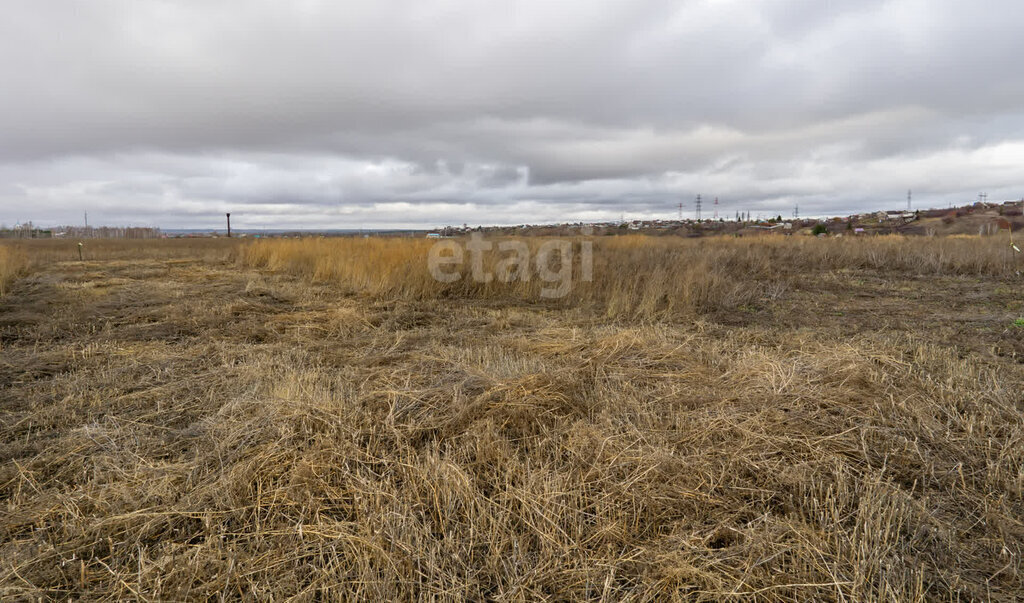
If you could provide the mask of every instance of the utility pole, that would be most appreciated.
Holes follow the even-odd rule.
[[[699,193],[696,197],[695,211],[696,219],[699,222],[701,219],[701,213],[702,201],[701,196]]]
[[[230,213],[226,213],[227,223],[227,237],[230,238],[231,236]]]

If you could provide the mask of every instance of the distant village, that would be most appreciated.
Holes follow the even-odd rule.
[[[502,227],[446,227],[427,233],[427,237],[450,237],[477,231],[500,235],[554,236],[577,233],[582,229],[588,229],[595,235],[610,235],[634,233],[694,237],[727,234],[737,236],[763,235],[767,234],[821,236],[861,236],[885,234],[899,234],[929,236],[956,234],[991,235],[1002,229],[1024,230],[1024,199],[1015,201],[995,202],[982,202],[955,208],[919,210],[880,211],[821,219],[813,218],[797,218],[785,219],[780,215],[765,219],[751,219],[749,215],[740,213],[731,219],[724,218],[664,220],[623,220],[608,222],[582,222],[555,224],[526,224]]]
[[[248,237],[296,237],[317,234],[324,236],[355,236],[373,234],[377,236],[425,236],[429,238],[453,237],[473,232],[483,232],[496,235],[554,236],[576,234],[585,229],[598,236],[637,233],[656,235],[694,237],[717,235],[749,236],[771,234],[817,236],[862,236],[884,234],[899,234],[929,236],[958,234],[993,235],[1002,230],[1018,231],[1024,228],[1024,199],[1014,201],[994,202],[982,201],[960,207],[941,209],[882,211],[821,219],[813,218],[784,218],[780,215],[768,218],[751,219],[749,213],[737,212],[734,218],[625,220],[605,222],[579,222],[555,224],[524,224],[513,226],[451,226],[430,230],[405,230],[353,232],[277,231],[258,233],[237,232],[232,235],[222,230],[199,231],[184,233],[164,233],[159,228],[133,227],[63,226],[51,228],[39,228],[30,221],[10,227],[0,226],[0,238],[59,239],[126,239]]]

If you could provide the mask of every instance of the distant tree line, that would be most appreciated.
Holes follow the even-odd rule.
[[[139,227],[103,227],[81,226],[61,226],[45,229],[36,227],[31,221],[11,227],[0,225],[0,238],[36,239],[59,238],[99,238],[122,239],[145,239],[160,238],[162,234],[159,228]]]

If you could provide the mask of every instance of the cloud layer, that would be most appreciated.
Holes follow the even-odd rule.
[[[408,227],[463,223],[510,223],[675,215],[680,201],[691,211],[695,194],[720,198],[720,213],[789,214],[796,203],[808,215],[899,207],[909,187],[921,207],[967,202],[983,191],[992,199],[1024,196],[1024,79],[1020,75],[1022,17],[1014,2],[891,1],[819,2],[777,0],[673,2],[635,0],[618,2],[255,2],[13,2],[0,26],[0,75],[7,93],[0,95],[0,222],[77,223],[86,209],[94,222],[189,227],[217,226],[226,210],[239,227]]]

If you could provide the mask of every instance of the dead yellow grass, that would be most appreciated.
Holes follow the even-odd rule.
[[[197,238],[193,239],[158,239],[136,240],[110,239],[22,239],[0,240],[0,296],[5,294],[14,280],[34,270],[51,266],[64,262],[81,261],[137,260],[150,259],[200,259],[211,262],[216,262],[234,258],[242,241],[238,239],[218,238]],[[79,255],[79,243],[83,244]]]
[[[696,246],[682,242],[629,237],[592,241],[580,237],[573,240],[571,281],[567,295],[547,300],[557,306],[582,306],[596,309],[607,316],[646,318],[687,315],[704,310],[734,308],[755,298],[760,292],[758,280],[763,275],[751,273],[741,281],[726,276],[727,267],[719,267]],[[537,275],[536,260],[538,249],[551,238],[521,239],[528,244],[532,274],[526,279],[475,281],[470,275],[468,254],[460,278],[450,284],[436,280],[427,267],[428,253],[434,242],[421,239],[373,239],[351,238],[260,241],[245,247],[240,256],[244,264],[334,283],[351,292],[358,292],[389,299],[411,299],[472,298],[527,301],[545,301],[542,290],[553,287],[554,281],[545,281]],[[582,280],[581,244],[586,240],[594,246],[592,280]],[[508,255],[496,250],[484,254],[483,266],[489,274],[500,274],[499,264]]]
[[[573,242],[573,279],[569,293],[557,301],[563,305],[596,307],[607,316],[651,319],[686,316],[714,311],[735,309],[758,299],[780,295],[799,274],[828,270],[881,270],[893,273],[923,275],[976,275],[1007,276],[1024,267],[1000,238],[970,239],[886,237],[815,239],[786,237],[683,239],[637,235],[599,238],[578,237],[565,239]],[[429,250],[437,242],[421,239],[381,238],[266,240],[246,245],[239,255],[242,264],[334,283],[348,291],[395,299],[429,299],[461,297],[539,301],[545,284],[535,273],[527,280],[476,282],[470,276],[466,258],[460,279],[449,283],[436,281],[427,268]],[[593,248],[593,280],[583,282],[580,254],[584,241]],[[485,253],[483,264],[490,274],[500,273],[499,263],[510,255],[497,250]],[[531,258],[536,259],[537,249],[551,238],[518,239],[528,243]],[[464,246],[469,239],[454,240]]]
[[[595,280],[570,301],[538,302],[529,288],[439,288],[431,279],[402,287],[396,279],[419,277],[425,241],[273,241],[244,248],[239,261],[152,259],[57,262],[42,265],[0,303],[0,593],[6,599],[580,600],[833,601],[1019,600],[1024,589],[1024,372],[1019,335],[1006,329],[1019,283],[985,248],[887,239],[875,243],[779,240],[682,242],[623,238],[595,241]],[[685,263],[726,282],[681,303],[662,298]],[[753,291],[756,304],[720,318],[713,309]],[[764,295],[773,279],[789,284],[775,296]]]
[[[220,261],[232,257],[243,240],[235,238],[180,238],[131,240],[117,239],[17,239],[0,241],[0,246],[16,252],[34,266],[44,266],[56,263],[79,260],[78,243],[82,243],[82,260],[89,261],[163,259],[201,259],[209,261]]]
[[[26,254],[20,250],[4,244],[0,244],[0,297],[5,294],[10,284],[17,278],[25,274],[28,269],[28,258]]]

